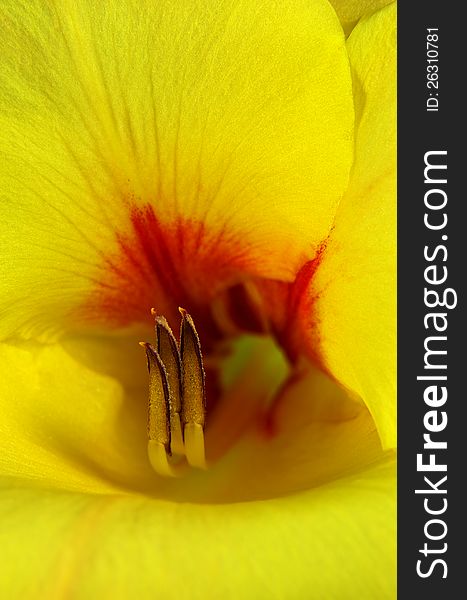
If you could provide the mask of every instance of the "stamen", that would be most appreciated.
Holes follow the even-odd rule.
[[[149,387],[148,454],[151,465],[157,473],[163,476],[177,476],[177,468],[169,463],[170,443],[169,402],[169,387],[165,368],[155,348],[150,343],[142,342],[139,344],[145,348],[147,358],[149,374]]]
[[[166,370],[155,348],[150,343],[142,342],[139,344],[145,347],[148,364],[149,376],[149,408],[148,435],[149,439],[163,445],[166,449],[170,449],[169,400],[169,391]]]
[[[203,366],[200,342],[194,323],[190,315],[184,309],[179,308],[182,318],[180,340],[180,351],[183,373],[182,387],[183,391],[182,419],[184,430],[185,449],[188,463],[192,466],[200,468],[206,468],[204,441],[204,430],[206,405],[205,394],[205,374]]]
[[[182,430],[181,425],[180,414],[182,407],[181,398],[182,394],[181,385],[181,363],[179,349],[175,338],[169,325],[164,317],[160,316],[155,316],[156,326],[157,348],[160,358],[165,367],[169,386],[170,421],[171,439],[170,445],[172,453],[184,455],[184,448]]]
[[[204,434],[203,426],[197,423],[189,422],[184,426],[184,436],[186,457],[188,462],[191,466],[203,469],[207,468],[205,455]]]
[[[185,471],[186,463],[171,463],[168,455],[165,446],[153,440],[148,440],[148,456],[152,467],[159,475],[167,477],[180,477]]]
[[[185,310],[180,308],[182,319],[179,346],[165,318],[157,315],[154,309],[150,311],[155,317],[157,342],[155,347],[146,342],[139,342],[146,350],[149,373],[149,390],[148,453],[151,464],[158,474],[166,476],[179,476],[185,469],[188,463],[191,467],[206,468],[204,440],[205,410],[205,376],[199,338],[192,318]],[[186,460],[175,462],[171,455],[186,455]]]

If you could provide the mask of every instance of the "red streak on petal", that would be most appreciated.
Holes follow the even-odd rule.
[[[257,286],[263,300],[266,313],[272,325],[272,330],[276,338],[287,354],[293,364],[300,355],[306,354],[310,359],[321,365],[320,357],[318,352],[319,338],[318,326],[319,320],[314,309],[314,305],[320,294],[313,292],[313,278],[322,260],[326,247],[326,242],[324,242],[313,259],[306,262],[297,273],[295,280],[291,283],[272,281],[263,281]]]
[[[287,317],[289,332],[292,339],[292,347],[294,351],[294,358],[296,358],[305,351],[310,358],[320,363],[320,359],[317,353],[318,331],[318,320],[314,308],[314,304],[318,297],[317,293],[313,295],[312,284],[313,277],[317,270],[320,264],[325,246],[321,245],[317,255],[314,259],[309,261],[300,269],[294,282],[289,288],[289,293],[287,305]]]
[[[162,223],[155,213],[151,204],[141,207],[129,206],[129,222],[126,229],[116,233],[118,251],[106,257],[104,275],[91,296],[80,310],[80,316],[89,322],[114,327],[123,327],[138,322],[153,322],[149,311],[153,306],[159,314],[165,315],[176,331],[179,320],[178,306],[185,307],[192,315],[199,329],[203,345],[219,336],[219,331],[210,313],[209,304],[219,291],[240,281],[248,269],[251,262],[240,241],[233,236],[206,230],[204,223],[180,219],[171,223]]]

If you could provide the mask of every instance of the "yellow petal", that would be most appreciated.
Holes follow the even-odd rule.
[[[0,296],[1,334],[50,335],[72,326],[82,305],[96,290],[109,293],[98,307],[116,305],[115,287],[135,303],[153,293],[153,302],[141,312],[129,315],[127,321],[138,319],[158,302],[158,271],[186,263],[186,290],[214,287],[202,275],[218,266],[224,280],[251,274],[290,280],[304,260],[312,256],[331,225],[335,209],[346,186],[352,157],[353,112],[351,82],[343,34],[333,11],[325,0],[303,0],[283,3],[207,0],[122,2],[66,1],[5,1],[2,6],[0,126],[1,175],[0,232],[2,263]],[[162,230],[173,237],[163,268],[155,264],[145,236],[135,234],[134,211],[138,208],[155,217]],[[140,219],[138,227],[154,229],[155,221]]]
[[[22,484],[0,490],[0,542],[2,549],[2,571],[0,577],[1,597],[42,598],[146,598],[163,597],[169,600],[233,598],[309,598],[384,600],[395,598],[395,471],[393,462],[385,462],[306,492],[274,500],[214,505],[180,504],[141,497],[114,495],[93,495],[29,489]]]
[[[334,8],[340,20],[346,35],[349,35],[359,20],[364,16],[369,15],[376,11],[395,1],[393,0],[330,0],[330,2]]]
[[[111,492],[121,487],[121,473],[137,479],[150,472],[150,464],[139,459],[146,451],[147,403],[147,377],[145,361],[141,361],[141,350],[136,344],[134,349],[126,342],[124,346],[114,339],[115,351],[125,351],[125,360],[115,367],[131,369],[133,379],[146,384],[141,390],[137,387],[133,394],[134,402],[126,402],[126,390],[132,389],[130,381],[123,385],[123,371],[120,381],[98,370],[109,363],[101,351],[101,365],[95,361],[94,369],[90,369],[59,346],[18,347],[1,344],[0,349],[0,363],[2,367],[0,390],[1,417],[0,422],[0,473],[11,476],[19,475],[42,485],[54,485],[73,489]],[[84,344],[79,349],[86,360],[87,350]],[[92,348],[104,349],[97,339]]]
[[[312,371],[290,386],[277,414],[279,429],[272,438],[253,426],[236,448],[211,469],[176,482],[158,478],[149,465],[146,453],[147,374],[139,349],[122,354],[129,340],[65,339],[65,346],[0,346],[1,377],[0,382],[0,542],[3,549],[0,596],[29,598],[106,597],[118,598],[163,596],[169,598],[259,598],[273,590],[278,598],[305,597],[311,588],[318,597],[340,598],[351,589],[355,598],[394,598],[395,579],[395,473],[393,456],[382,453],[368,412],[346,399],[343,390],[321,373]]]
[[[354,79],[356,110],[359,121],[356,144],[356,157],[350,184],[337,213],[335,224],[316,271],[303,310],[313,310],[305,325],[310,335],[310,347],[316,349],[329,372],[363,399],[372,413],[385,446],[394,447],[396,438],[396,357],[396,146],[396,95],[395,6],[391,5],[359,23],[348,40],[349,53]]]

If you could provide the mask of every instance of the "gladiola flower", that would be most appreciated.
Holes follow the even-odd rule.
[[[335,2],[338,15],[349,14],[345,31],[328,1],[254,2],[243,0],[132,1],[4,0],[1,10],[0,71],[1,204],[0,377],[0,596],[7,598],[391,598],[395,590],[395,7],[371,3]],[[201,425],[206,464],[189,466],[180,477],[163,477],[151,467],[147,451],[148,375],[140,340],[157,348],[154,316],[171,327],[178,345],[179,307],[187,309],[199,337],[205,370],[206,423]]]

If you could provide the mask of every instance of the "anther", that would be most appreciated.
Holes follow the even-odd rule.
[[[169,387],[166,370],[155,348],[150,343],[143,342],[139,344],[144,347],[146,352],[149,374],[149,407],[148,430],[148,455],[151,465],[158,474],[165,476],[178,476],[178,467],[170,464],[169,460],[171,436],[169,420]]]
[[[194,323],[190,315],[184,309],[178,308],[182,316],[180,339],[180,351],[183,375],[182,384],[182,395],[183,399],[182,412],[182,419],[184,436],[185,450],[188,463],[192,466],[200,468],[206,468],[204,441],[204,430],[206,405],[205,396],[205,375],[203,366],[200,342]]]
[[[155,319],[156,323],[157,349],[161,360],[165,367],[169,386],[170,427],[171,435],[171,452],[175,454],[184,454],[184,449],[180,415],[182,408],[181,395],[182,397],[181,380],[181,365],[180,354],[178,346],[174,336],[165,318],[157,315]]]

